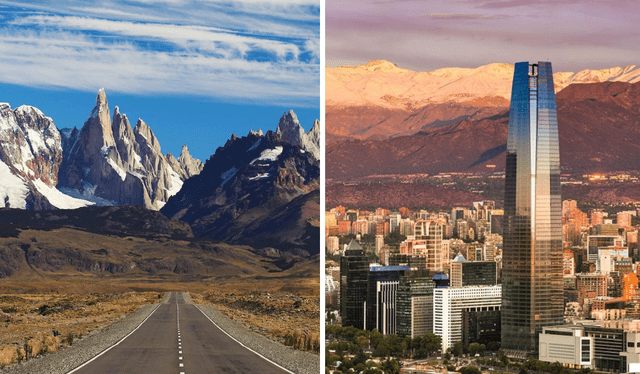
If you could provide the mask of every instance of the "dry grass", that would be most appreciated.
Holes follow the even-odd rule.
[[[73,295],[45,294],[0,294],[0,367],[48,352],[53,352],[72,344],[74,339],[100,330],[116,321],[137,310],[140,306],[157,302],[161,293],[153,292],[129,292],[120,294],[95,294]]]
[[[213,304],[227,316],[248,326],[259,333],[298,349],[319,352],[319,296],[311,294],[275,292],[241,290],[229,290],[228,286],[198,294],[191,294],[194,302],[204,304]]]

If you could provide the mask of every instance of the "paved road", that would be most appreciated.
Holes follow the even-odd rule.
[[[118,344],[85,365],[70,373],[78,374],[129,373],[173,373],[177,374],[218,373],[275,373],[279,374],[288,372],[239,344],[214,325],[196,306],[185,303],[181,293],[172,293],[168,304],[161,304],[140,327]]]

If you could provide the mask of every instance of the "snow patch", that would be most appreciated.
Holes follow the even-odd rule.
[[[24,180],[12,173],[8,165],[1,161],[0,162],[0,207],[5,207],[5,199],[9,203],[11,208],[17,208],[26,209],[26,203],[25,199],[29,190]]]
[[[116,163],[115,161],[110,158],[107,157],[106,159],[109,165],[117,172],[123,182],[126,178],[126,172],[119,167]]]
[[[95,203],[84,199],[73,197],[69,195],[62,192],[54,187],[49,186],[39,179],[33,181],[34,184],[37,190],[48,199],[51,204],[58,208],[63,209],[74,209],[91,205],[95,205]]]
[[[261,173],[253,177],[250,177],[249,180],[260,180],[268,178],[271,175],[268,173]]]
[[[26,136],[30,144],[34,154],[37,154],[41,152],[47,152],[48,148],[43,140],[42,135],[38,132],[30,128],[26,129]],[[52,140],[51,138],[46,140]]]
[[[248,152],[249,152],[257,148],[260,144],[262,139],[260,139],[250,147],[247,151]]]
[[[179,176],[173,169],[169,168],[169,170],[171,186],[167,191],[169,197],[173,196],[179,192],[183,184],[183,182],[180,178]],[[159,206],[159,209],[163,207]],[[164,205],[164,202],[161,203]],[[160,201],[157,202],[160,203]]]
[[[141,156],[139,155],[134,151],[134,159],[137,165],[140,165],[138,166],[143,167],[142,160]]]
[[[267,149],[263,151],[262,152],[259,157],[251,161],[252,166],[256,161],[275,161],[282,152],[283,151],[283,147],[281,146],[277,146],[273,149]]]
[[[37,114],[42,117],[46,117],[45,116],[38,108],[32,106],[26,105],[22,105],[17,108],[16,109],[15,111],[22,114],[28,114],[29,110],[32,110]]]
[[[83,182],[83,192],[72,188],[67,187],[63,187],[59,188],[60,192],[71,197],[91,202],[98,206],[116,206],[119,204],[117,202],[109,200],[95,196],[95,191],[97,187],[87,182]]]
[[[220,184],[223,185],[229,181],[237,172],[238,170],[235,166],[221,174],[221,179],[224,181]]]

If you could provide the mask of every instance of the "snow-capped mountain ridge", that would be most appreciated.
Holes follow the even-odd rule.
[[[87,205],[88,202],[66,196],[55,189],[58,179],[58,174],[63,155],[62,144],[62,138],[52,119],[46,116],[38,109],[32,106],[24,105],[12,110],[8,103],[1,103],[0,111],[0,207],[25,208],[49,208],[61,205],[76,207]]]
[[[185,181],[182,190],[170,199],[160,211],[168,217],[181,220],[190,224],[195,235],[214,238],[230,242],[254,245],[258,248],[269,246],[280,248],[303,249],[309,253],[317,253],[317,240],[306,240],[301,233],[314,230],[307,223],[301,208],[287,208],[288,204],[297,199],[315,199],[313,192],[319,188],[320,162],[313,152],[320,149],[318,133],[320,124],[317,120],[312,129],[306,134],[300,125],[294,112],[290,110],[281,117],[276,131],[267,131],[263,136],[261,132],[251,131],[245,136],[238,137],[234,134],[206,162],[200,174]],[[283,219],[278,217],[281,227],[270,226],[270,230],[264,230],[260,224],[276,214],[287,216],[296,222],[289,227],[282,225]],[[281,231],[290,229],[296,232],[284,235]]]
[[[24,105],[12,110],[8,103],[0,104],[0,175],[4,183],[0,183],[0,206],[33,209],[72,208],[95,204],[121,205],[126,204],[140,205],[156,210],[162,207],[168,198],[179,191],[184,180],[200,172],[203,164],[190,156],[185,145],[178,161],[171,154],[163,155],[158,141],[150,127],[139,118],[133,130],[127,117],[116,106],[111,120],[105,89],[99,89],[95,104],[82,128],[58,130],[50,117],[45,116],[38,108]]]
[[[335,68],[326,67],[326,88],[327,106],[377,106],[392,109],[418,108],[430,104],[438,104],[450,102],[463,104],[487,97],[498,97],[509,100],[510,96],[513,65],[505,63],[492,63],[475,68],[443,68],[432,71],[414,71],[397,67],[394,63],[383,60],[375,60],[359,66],[343,66]],[[606,81],[619,81],[633,83],[640,81],[640,68],[632,66],[595,70],[585,70],[578,72],[558,72],[553,75],[557,92],[572,83],[590,83]],[[504,101],[495,101],[493,105],[505,106]]]
[[[77,139],[73,141],[71,133],[68,141],[79,145],[71,149],[61,168],[61,184],[83,193],[87,184],[93,188],[95,196],[122,204],[142,205],[150,209],[160,209],[168,198],[179,191],[183,180],[197,172],[198,166],[194,161],[189,172],[172,156],[162,154],[159,142],[152,130],[142,119],[138,119],[132,131],[127,115],[122,113],[119,107],[115,107],[112,121],[109,115],[109,110],[105,92],[102,88],[98,93],[95,106],[81,130],[76,133]],[[188,151],[184,158],[189,158]]]

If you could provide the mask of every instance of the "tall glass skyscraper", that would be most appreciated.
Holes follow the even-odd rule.
[[[556,105],[551,62],[539,62],[535,64],[520,62],[515,65],[510,108],[506,161],[503,250],[502,349],[537,353],[537,335],[543,327],[563,323],[562,242],[559,148]]]

